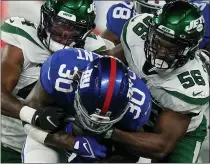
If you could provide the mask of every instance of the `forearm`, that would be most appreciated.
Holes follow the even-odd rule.
[[[7,94],[2,92],[1,95],[1,106],[2,110],[1,114],[9,116],[15,118],[20,119],[19,114],[21,109],[24,105],[22,101],[18,100],[16,97],[11,94]]]
[[[50,134],[50,132],[47,136],[44,142],[45,145],[53,146],[58,148],[65,149],[72,151],[73,151],[73,146],[75,138],[75,137],[72,136],[67,134],[64,132],[58,132],[56,133]]]
[[[159,159],[163,158],[164,155],[165,157],[165,152],[166,148],[161,136],[159,134],[142,132],[126,132],[116,129],[113,134],[112,137],[113,140],[117,142],[122,143],[125,147],[127,149],[134,154],[144,157],[154,159]]]
[[[33,108],[29,107],[24,100],[20,100],[18,99],[13,95],[9,93],[3,92],[1,92],[1,106],[2,110],[1,114],[5,115],[6,116],[14,118],[19,119],[26,122],[31,124],[32,122],[32,118],[36,110],[34,107],[36,106],[33,106]]]
[[[210,43],[208,43],[205,48],[210,54]]]

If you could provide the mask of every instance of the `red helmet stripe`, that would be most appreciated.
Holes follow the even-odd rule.
[[[104,103],[102,109],[101,113],[106,113],[108,111],[111,101],[114,89],[116,76],[117,67],[117,63],[115,59],[114,58],[110,58],[111,62],[110,76],[109,79],[108,91],[107,91]]]

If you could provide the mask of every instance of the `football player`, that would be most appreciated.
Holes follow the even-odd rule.
[[[95,8],[92,0],[62,1],[48,0],[41,6],[41,14],[40,23],[38,26],[32,22],[18,17],[13,17],[6,20],[1,27],[2,33],[1,31],[2,40],[8,44],[5,47],[2,51],[2,55],[1,68],[2,72],[1,77],[1,100],[2,128],[1,132],[2,140],[2,156],[1,160],[8,163],[13,162],[21,163],[20,154],[25,137],[25,133],[20,120],[19,119],[18,103],[25,98],[38,79],[42,63],[50,56],[52,52],[60,49],[72,47],[79,47],[94,51],[100,51],[106,49],[105,44],[102,38],[96,35],[91,32],[95,26],[94,22],[95,18]]]
[[[116,4],[112,5],[109,9],[107,13],[107,21],[106,25],[107,29],[101,34],[102,37],[113,42],[116,45],[120,43],[120,38],[124,24],[137,13],[139,14],[144,13],[153,13],[156,11],[166,3],[170,2],[171,0],[160,1],[158,0],[151,0],[147,1],[143,0],[136,0],[133,2],[126,1]],[[194,4],[198,6],[202,12],[205,22],[205,34],[203,39],[201,43],[200,44],[200,48],[205,49],[209,52],[210,52],[210,2],[207,0],[189,0],[189,2]]]
[[[206,119],[204,115],[204,111],[209,108],[209,80],[207,69],[202,60],[202,55],[206,53],[199,49],[199,45],[204,35],[204,20],[201,11],[196,6],[184,1],[177,0],[164,5],[162,9],[158,10],[156,14],[141,14],[134,17],[127,22],[124,26],[121,38],[121,45],[119,45],[112,51],[110,51],[110,55],[116,56],[127,62],[131,70],[139,76],[144,78],[153,98],[153,110],[151,114],[149,123],[144,128],[145,132],[131,133],[114,130],[111,140],[126,145],[128,150],[140,156],[151,158],[159,162],[185,162],[189,163],[196,162],[198,157],[201,145],[204,140],[207,133]]]
[[[28,163],[53,163],[60,162],[59,156],[55,150],[51,149],[43,144],[54,146],[61,148],[66,148],[67,150],[75,153],[86,160],[90,159],[97,160],[101,158],[105,158],[106,150],[98,141],[89,135],[104,135],[105,138],[111,138],[112,126],[117,123],[116,127],[122,130],[136,131],[140,129],[146,122],[149,118],[151,107],[150,93],[144,82],[131,71],[124,66],[124,64],[114,57],[101,57],[94,53],[80,49],[70,49],[68,50],[62,50],[58,51],[48,58],[42,67],[39,80],[32,91],[26,99],[26,101],[30,106],[23,106],[20,112],[20,118],[25,121],[45,130],[60,130],[64,129],[63,123],[63,118],[68,119],[68,116],[76,116],[77,126],[81,127],[85,130],[81,133],[75,132],[73,128],[67,127],[68,134],[74,134],[74,136],[60,133],[48,133],[37,129],[27,124],[25,126],[29,135],[25,143],[23,151],[23,162]],[[53,105],[60,108],[49,107]],[[59,108],[65,109],[63,111]],[[47,108],[43,106],[48,106]]]
[[[129,1],[122,1],[116,4],[112,5],[109,9],[107,13],[106,20],[107,20],[106,24],[106,28],[108,28],[100,35],[104,38],[111,41],[116,45],[120,43],[120,38],[124,24],[131,18],[135,15],[135,9],[138,13],[152,13],[158,9],[164,4],[165,4],[165,1],[157,1],[151,0],[147,1],[143,0],[138,0],[133,2]]]

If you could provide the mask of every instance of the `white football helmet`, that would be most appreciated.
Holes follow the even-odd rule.
[[[144,13],[153,13],[155,12],[163,6],[166,2],[165,0],[135,0],[134,3],[135,12],[139,14]]]

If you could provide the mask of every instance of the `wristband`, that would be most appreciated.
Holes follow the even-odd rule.
[[[46,138],[49,133],[38,129],[29,124],[25,124],[24,127],[24,129],[26,133],[27,134],[35,140],[43,144],[44,144],[44,142]]]
[[[20,111],[19,116],[21,120],[26,122],[30,124],[32,123],[32,119],[34,115],[34,114],[36,111],[36,110],[30,107],[26,106],[25,106],[23,107],[22,107]]]

